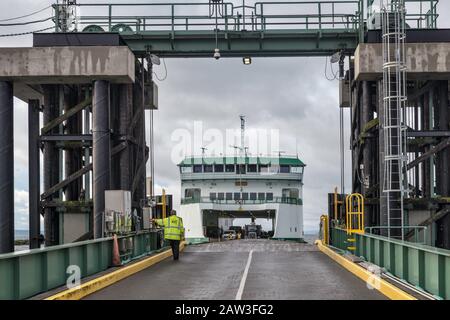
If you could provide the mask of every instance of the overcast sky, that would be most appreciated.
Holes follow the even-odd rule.
[[[225,129],[239,129],[239,114],[246,115],[248,129],[273,129],[279,131],[280,149],[289,154],[298,153],[301,160],[306,163],[304,182],[304,213],[305,231],[317,230],[320,215],[327,212],[327,194],[340,184],[338,83],[325,78],[325,58],[254,58],[251,66],[244,66],[241,59],[221,59],[217,61],[210,59],[166,59],[167,79],[159,84],[159,110],[155,112],[155,162],[157,193],[162,186],[175,197],[175,207],[179,207],[180,185],[178,169],[171,159],[171,153],[177,142],[171,140],[172,134],[180,129],[192,130],[195,121],[201,121],[204,129],[217,129],[225,134]],[[28,201],[27,104],[15,99],[15,181],[16,229],[28,229]],[[0,5],[0,20],[27,14],[56,2],[51,0],[1,0]],[[0,47],[32,46],[32,36],[0,37]],[[18,27],[0,27],[0,35],[37,30],[50,26],[50,22]],[[438,7],[440,27],[450,27],[450,1],[441,1]],[[52,11],[48,9],[39,14],[24,20],[49,17]],[[163,65],[154,69],[161,79],[165,72]],[[347,165],[346,185],[348,192],[351,174]],[[106,1],[80,1],[81,3]],[[347,164],[351,153],[347,151]],[[202,150],[193,150],[199,155]],[[241,0],[232,2],[240,4]],[[250,4],[256,1],[246,1]]]

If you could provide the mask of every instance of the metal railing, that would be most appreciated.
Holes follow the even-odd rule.
[[[217,204],[236,205],[253,205],[273,203],[301,205],[303,204],[302,199],[298,198],[279,197],[275,197],[271,200],[257,200],[259,199],[253,200],[243,200],[225,199],[221,200],[217,199],[211,199],[208,197],[202,197],[198,198],[181,198],[181,204],[207,203]]]
[[[407,234],[411,233],[412,237],[406,238],[404,239],[410,242],[421,244],[427,244],[428,234],[428,228],[425,226],[402,226],[404,227],[396,226],[390,226],[392,227],[384,226],[373,226],[371,227],[366,227],[365,230],[367,233],[377,235],[381,235],[383,230],[404,228],[403,229],[405,234]]]
[[[113,238],[102,238],[98,239],[67,244],[0,255],[0,300],[11,299],[25,299],[46,291],[65,285],[68,278],[73,269],[67,267],[79,267],[81,279],[108,269],[112,264]],[[118,238],[120,259],[123,264],[151,253],[158,249],[157,231],[143,231]]]
[[[434,247],[385,237],[366,233],[367,234],[356,234],[356,250],[355,255],[363,258],[367,261],[375,264],[384,269],[389,273],[409,283],[438,297],[445,299],[450,299],[450,250],[441,249]],[[330,233],[331,237],[330,242],[332,246],[345,251],[348,245],[346,230],[332,227]]]
[[[256,2],[253,6],[247,5],[236,6],[231,2],[221,3],[219,12],[212,10],[209,3],[196,2],[176,3],[86,3],[74,5],[76,14],[74,18],[76,29],[71,31],[96,32],[106,31],[111,32],[138,33],[148,31],[194,31],[207,30],[238,31],[261,31],[287,29],[293,30],[316,31],[334,30],[358,32],[360,40],[363,40],[365,25],[365,8],[362,0],[336,1],[280,1]],[[437,20],[439,16],[437,9],[438,0],[405,0],[407,7],[406,21],[411,29],[437,28]],[[66,31],[67,27],[60,25],[73,20],[68,18],[67,13],[72,10],[65,10],[63,5],[53,4],[55,32]]]
[[[410,28],[425,29],[430,29],[437,28],[437,20],[439,16],[437,12],[437,6],[440,0],[405,0],[406,8],[407,11],[406,16],[406,22]],[[407,12],[413,10],[411,14]]]
[[[331,1],[259,2],[252,6],[235,6],[230,2],[225,2],[219,15],[212,17],[209,3],[190,2],[182,3],[121,3],[113,4],[101,3],[77,4],[77,15],[78,31],[96,31],[125,32],[196,30],[215,30],[215,28],[226,31],[263,31],[271,29],[295,29],[314,30],[337,29],[355,30],[360,29],[362,16],[361,4],[359,0],[351,1]],[[55,22],[67,20],[57,19],[63,11],[60,6],[54,5]],[[56,22],[55,31],[59,33],[62,29]]]

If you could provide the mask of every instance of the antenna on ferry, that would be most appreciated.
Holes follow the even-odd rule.
[[[246,151],[245,150],[245,117],[244,115],[240,115],[241,127],[241,157],[243,151],[245,156]]]
[[[208,150],[206,147],[201,147],[202,151],[202,157],[203,159],[205,155],[205,151]]]

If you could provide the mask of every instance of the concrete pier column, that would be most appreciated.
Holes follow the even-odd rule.
[[[14,251],[14,157],[13,134],[13,83],[1,81],[0,84],[0,253],[6,253]]]
[[[108,81],[99,80],[94,82],[93,103],[93,190],[94,212],[94,238],[100,238],[103,236],[102,231],[102,217],[105,207],[105,191],[110,188],[111,149],[110,142],[110,123],[109,119],[110,97],[110,85]]]
[[[28,137],[29,147],[29,220],[29,245],[30,249],[39,248],[40,222],[40,159],[39,136],[39,131],[40,127],[39,120],[39,114],[40,100],[30,100],[28,108],[28,123],[29,133]]]

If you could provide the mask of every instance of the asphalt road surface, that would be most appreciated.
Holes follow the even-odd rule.
[[[359,300],[386,299],[378,291],[368,288],[365,282],[356,277],[317,249],[314,245],[280,241],[257,239],[259,240],[239,240],[190,246],[181,254],[179,262],[168,259],[87,297],[85,299],[165,299],[169,300],[184,299],[194,300],[211,299],[241,299],[245,300],[286,299],[291,300],[318,299]]]

